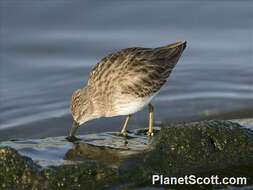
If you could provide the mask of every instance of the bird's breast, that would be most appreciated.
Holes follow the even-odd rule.
[[[135,113],[141,110],[150,103],[150,102],[155,95],[154,93],[153,95],[145,97],[134,97],[128,96],[122,97],[116,100],[115,99],[114,108],[115,115],[130,115]]]

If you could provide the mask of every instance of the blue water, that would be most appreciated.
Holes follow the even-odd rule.
[[[136,46],[149,47],[155,47],[165,45],[180,40],[188,40],[188,46],[166,85],[154,100],[156,122],[169,121],[186,121],[195,118],[203,118],[213,115],[239,111],[253,109],[253,1],[202,1],[198,0],[162,1],[137,0],[117,1],[65,1],[53,0],[49,1],[29,0],[20,1],[16,0],[0,0],[0,41],[0,134],[5,134],[14,129],[10,136],[56,136],[65,134],[71,124],[69,105],[73,91],[85,85],[89,71],[95,63],[108,54],[123,48]],[[88,133],[109,130],[119,130],[122,124],[122,117],[95,120],[81,127],[80,133]],[[142,127],[147,125],[147,111],[142,111],[132,118],[130,128]]]

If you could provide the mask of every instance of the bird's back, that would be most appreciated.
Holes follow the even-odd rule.
[[[119,91],[123,94],[129,94],[133,95],[137,97],[142,97],[149,96],[158,91],[166,81],[177,62],[183,51],[186,46],[186,42],[179,42],[171,45],[155,48],[140,48],[142,47],[130,48],[124,49],[116,53],[111,54],[104,58],[95,66],[91,72],[90,77],[88,83],[91,86],[95,86],[100,89],[103,94],[110,91],[114,92]]]
[[[140,110],[147,105],[163,85],[166,81],[181,55],[186,46],[186,42],[180,42],[157,48],[142,48],[140,47],[124,49],[116,53],[109,55],[101,60],[92,70],[90,74],[87,86],[75,92],[72,98],[72,114],[74,118],[79,124],[92,119],[102,117],[110,117],[120,115],[130,115]]]

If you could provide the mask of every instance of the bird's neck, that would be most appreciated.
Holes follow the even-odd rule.
[[[96,118],[103,117],[107,114],[105,113],[107,109],[107,103],[102,96],[97,93],[96,89],[90,88],[86,88],[87,98],[88,96],[89,102],[89,103],[92,115]]]

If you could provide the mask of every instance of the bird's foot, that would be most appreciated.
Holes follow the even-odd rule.
[[[67,140],[70,142],[74,142],[79,141],[82,139],[75,137],[77,136],[67,136],[66,139]]]
[[[128,136],[128,132],[126,131],[122,131],[121,130],[120,135],[126,137]]]
[[[146,132],[148,133],[146,133],[148,137],[150,137],[154,136],[154,133],[149,131]]]

